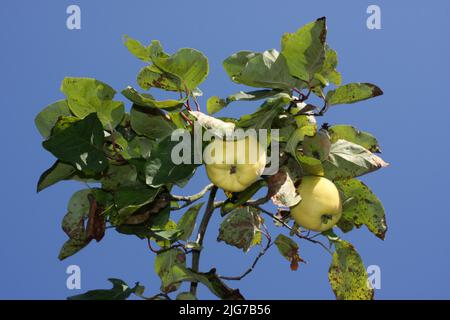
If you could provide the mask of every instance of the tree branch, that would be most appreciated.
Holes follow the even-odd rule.
[[[253,271],[261,257],[264,256],[264,255],[273,244],[270,237],[266,238],[268,240],[266,245],[263,250],[261,250],[259,254],[256,257],[252,264],[242,275],[233,277],[224,276],[220,276],[221,279],[226,280],[230,280],[237,281],[241,280]]]
[[[275,220],[282,224],[285,227],[294,232],[294,233],[298,238],[303,239],[312,243],[320,245],[323,248],[330,254],[333,255],[333,252],[324,244],[321,241],[315,240],[309,237],[299,234],[297,230],[295,230],[284,221],[280,219],[275,215],[272,213],[259,206],[254,206],[257,208],[262,212],[271,217]]]
[[[171,210],[179,210],[184,208],[188,206],[203,197],[208,191],[212,189],[214,185],[210,184],[205,187],[198,193],[190,196],[183,196],[173,195],[171,196],[171,200],[176,201],[181,201],[185,202],[183,205],[177,208],[171,208]]]
[[[208,224],[215,209],[215,204],[214,200],[218,189],[217,186],[212,185],[208,201],[207,206],[199,227],[196,242],[202,248],[204,238],[207,228]],[[193,249],[192,254],[192,269],[195,273],[199,271],[200,254],[201,252],[197,249]],[[196,282],[191,282],[190,293],[196,296],[197,287],[198,283]]]

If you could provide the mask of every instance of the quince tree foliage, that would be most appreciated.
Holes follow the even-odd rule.
[[[71,299],[126,299],[133,294],[146,299],[196,299],[198,284],[205,286],[220,299],[244,299],[244,295],[234,285],[252,272],[265,253],[275,244],[281,256],[280,269],[286,259],[291,270],[301,270],[301,263],[308,258],[299,256],[303,245],[312,244],[330,254],[329,281],[332,289],[338,299],[372,299],[375,293],[368,283],[366,269],[354,246],[342,238],[347,233],[363,225],[379,239],[384,239],[387,228],[384,209],[380,201],[358,177],[388,165],[377,155],[381,150],[375,137],[348,124],[320,124],[316,121],[337,105],[350,104],[382,95],[381,89],[370,83],[355,82],[342,84],[341,74],[337,70],[338,54],[327,44],[326,18],[321,18],[281,37],[281,48],[262,52],[238,51],[224,60],[223,66],[231,81],[252,88],[223,97],[212,96],[202,101],[202,92],[199,88],[209,73],[208,60],[199,50],[183,48],[172,54],[165,52],[160,42],[155,40],[146,45],[126,36],[123,41],[129,51],[145,64],[136,76],[139,88],[127,87],[120,92],[130,102],[126,104],[117,99],[117,92],[105,82],[89,78],[66,78],[62,81],[61,90],[65,98],[46,107],[36,117],[36,125],[44,140],[43,147],[57,158],[54,164],[41,175],[37,187],[39,192],[63,180],[77,180],[90,187],[74,192],[62,221],[62,228],[68,238],[61,248],[58,258],[62,260],[76,254],[93,240],[100,242],[107,231],[139,237],[155,256],[154,269],[162,283],[152,288],[155,295],[144,295],[144,288],[138,284],[131,286],[118,279],[110,279],[114,288],[90,291]],[[205,165],[212,183],[193,195],[183,196],[173,194],[174,187],[184,188],[202,163],[173,163],[170,154],[178,142],[171,139],[175,130],[192,138],[196,121],[206,129],[266,129],[269,136],[278,129],[278,153],[269,156],[279,158],[278,170],[269,175],[262,174],[270,153],[266,145],[255,166],[243,164],[227,167],[216,163]],[[257,251],[255,261],[239,276],[224,276],[219,266],[213,266],[208,270],[199,270],[199,262],[204,246],[203,240],[208,227],[216,229],[217,240],[246,252]],[[263,103],[257,110],[238,119],[213,117],[215,113],[239,103],[259,100]],[[224,218],[219,226],[209,226],[212,214],[219,214]],[[158,90],[167,91],[167,100],[161,100],[149,93]],[[190,282],[190,292],[178,292],[182,282]],[[226,199],[220,202],[216,197],[222,188]],[[201,104],[205,104],[208,115],[201,112]]]

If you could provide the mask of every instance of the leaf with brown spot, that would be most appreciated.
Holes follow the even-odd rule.
[[[247,252],[255,242],[254,239],[258,233],[260,224],[260,220],[258,217],[259,212],[257,209],[250,207],[245,207],[241,208],[238,208],[234,210],[226,216],[220,226],[217,241],[223,241],[229,245],[231,245],[243,250],[245,252]]]
[[[285,258],[290,262],[290,267],[292,271],[298,270],[299,262],[306,262],[300,257],[298,252],[299,248],[296,242],[295,242],[290,238],[280,233],[276,238],[275,243],[281,255]]]
[[[328,275],[330,284],[337,299],[340,300],[372,300],[374,296],[374,290],[368,286],[368,276],[364,265],[359,254],[357,252],[351,243],[341,240],[334,242],[336,249],[333,255],[332,262],[330,266]]]
[[[381,202],[371,190],[361,181],[354,179],[339,181],[335,182],[337,187],[341,192],[344,198],[342,216],[338,224],[340,229],[345,232],[352,230],[354,226],[358,228],[364,225],[374,234],[378,237],[383,240],[387,231],[387,227],[384,208]]]

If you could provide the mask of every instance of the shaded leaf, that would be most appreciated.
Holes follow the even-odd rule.
[[[323,161],[327,159],[330,153],[331,147],[331,140],[329,135],[327,131],[321,128],[314,136],[305,136],[305,137],[302,143],[303,151],[303,155],[317,159]]]
[[[186,264],[186,258],[184,253],[181,249],[174,248],[157,254],[155,258],[155,271],[161,280],[161,291],[167,293],[175,291],[179,288],[180,284],[180,279],[182,279],[185,274],[184,272]],[[176,268],[177,265],[180,268]]]
[[[243,205],[249,200],[263,187],[267,185],[266,181],[262,179],[255,182],[248,187],[242,192],[234,193],[232,198],[227,199],[221,207],[221,215],[224,216],[235,209]]]
[[[36,116],[35,120],[35,124],[38,130],[43,138],[48,138],[50,135],[53,128],[60,117],[65,116],[70,116],[72,115],[69,108],[66,100],[60,100],[50,105],[45,108]]]
[[[167,184],[176,184],[182,187],[194,173],[197,165],[194,165],[191,158],[190,164],[180,163],[174,163],[172,160],[172,152],[175,146],[181,142],[176,141],[172,141],[170,136],[168,136],[157,145],[150,158],[145,165],[145,176],[147,185],[155,187]],[[191,157],[192,152],[188,153]]]
[[[337,54],[334,50],[326,46],[325,51],[325,57],[324,62],[321,68],[315,75],[316,81],[313,80],[312,86],[316,85],[317,80],[323,86],[327,86],[330,82],[338,86],[341,85],[341,74],[335,70],[338,63]],[[319,97],[322,95],[318,95]]]
[[[329,106],[340,104],[349,104],[379,96],[383,94],[382,90],[378,87],[372,84],[368,83],[351,83],[338,87],[337,89],[328,91],[326,98],[327,102]]]
[[[182,232],[180,236],[178,238],[185,241],[188,240],[192,233],[195,227],[195,225],[198,214],[204,203],[200,203],[192,206],[186,211],[177,224],[177,229],[178,229]]]
[[[71,165],[67,164],[60,161],[56,161],[53,166],[46,170],[40,177],[37,186],[37,192],[39,192],[50,186],[55,184],[60,181],[68,179],[78,171]]]
[[[118,189],[122,187],[129,187],[134,186],[138,184],[137,179],[137,169],[132,165],[129,164],[125,165],[110,165],[101,180],[102,188],[106,190],[114,190]]]
[[[332,262],[330,266],[328,275],[331,286],[335,295],[338,300],[372,300],[374,296],[374,290],[368,286],[368,276],[365,268],[360,256],[351,243],[342,240],[334,242],[336,250],[333,255]]]
[[[265,101],[262,105],[257,111],[252,114],[243,115],[237,123],[237,126],[243,128],[254,128],[255,130],[264,129],[270,129],[272,123],[276,116],[277,116],[284,111],[284,106],[289,102],[290,98],[288,95],[279,95],[281,96],[270,98]]]
[[[358,180],[354,179],[348,180],[336,181],[336,185],[344,196],[343,209],[342,217],[338,223],[338,226],[345,232],[349,232],[355,225],[358,229],[362,225],[366,225],[369,230],[381,239],[384,239],[387,228],[385,217],[385,211],[381,202],[365,184]]]
[[[204,285],[215,295],[220,298],[224,300],[244,300],[244,298],[239,291],[239,289],[233,289],[227,286],[220,278],[217,274],[214,268],[209,271],[205,273],[199,272],[195,272],[191,269],[185,268],[179,265],[175,265],[174,268],[177,272],[178,278],[178,282],[186,281],[202,283]]]
[[[128,86],[127,88],[122,91],[122,94],[129,100],[135,104],[142,107],[151,107],[173,111],[181,109],[186,99],[178,100],[165,100],[159,101],[154,99],[152,95],[145,93],[140,93],[132,87]]]
[[[114,225],[119,225],[124,223],[132,214],[145,205],[151,203],[155,198],[159,191],[159,188],[143,187],[122,187],[113,193],[115,206],[117,210],[110,218],[110,222]]]
[[[142,287],[138,283],[131,289],[123,280],[110,278],[111,279],[107,279],[114,285],[111,289],[106,289],[92,290],[82,294],[73,296],[66,298],[69,300],[125,300],[132,294],[137,292],[137,290],[142,291]]]
[[[94,112],[82,120],[73,123],[63,130],[51,136],[48,140],[43,142],[43,147],[60,160],[73,164],[78,170],[87,171],[99,172],[103,170],[107,167],[108,163],[103,151],[104,135],[102,125]]]
[[[146,137],[157,140],[161,140],[171,135],[176,128],[176,127],[170,120],[166,118],[162,111],[155,109],[149,109],[137,106],[133,106],[130,113],[130,117],[131,125],[133,129],[137,134],[146,136]]]

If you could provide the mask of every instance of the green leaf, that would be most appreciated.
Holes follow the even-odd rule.
[[[182,232],[180,237],[178,238],[181,240],[187,241],[192,234],[193,230],[194,230],[196,221],[198,214],[204,203],[200,203],[190,207],[184,214],[179,221],[177,225],[177,229],[181,230]]]
[[[181,142],[171,140],[171,136],[168,136],[158,144],[154,150],[152,150],[152,155],[145,165],[146,184],[155,187],[170,184],[176,184],[182,187],[187,181],[194,174],[195,170],[198,165],[192,164],[193,162],[191,158],[190,164],[180,163],[174,163],[172,160],[172,152],[175,146]],[[192,152],[188,153],[191,157]]]
[[[144,187],[123,187],[114,192],[114,202],[117,209],[117,213],[110,217],[110,222],[114,225],[120,225],[124,223],[128,217],[141,208],[145,205],[153,201],[160,190],[156,188]]]
[[[183,251],[174,247],[173,249],[168,250],[157,254],[155,258],[155,270],[156,274],[160,277],[161,281],[161,291],[167,293],[175,291],[179,288],[180,284],[180,279],[185,275],[184,271],[186,264],[186,257]],[[176,266],[181,267],[176,269]]]
[[[357,144],[344,140],[338,140],[331,145],[330,153],[328,159],[323,162],[323,166],[325,171],[325,176],[331,180],[338,180],[352,178],[360,176],[387,166],[388,164],[375,154]]]
[[[103,289],[87,291],[86,293],[69,297],[66,299],[71,300],[125,300],[132,294],[137,292],[137,290],[142,291],[142,287],[138,283],[131,289],[123,280],[110,278],[111,279],[107,279],[114,285],[111,289]]]
[[[321,128],[314,136],[305,136],[305,137],[302,143],[303,149],[303,153],[305,156],[314,158],[323,161],[328,158],[331,148],[331,142],[330,137],[327,131]]]
[[[341,85],[341,75],[336,69],[338,62],[337,53],[326,45],[325,57],[324,62],[321,68],[315,75],[316,81],[313,81],[312,84],[313,86],[317,85],[316,82],[318,82],[323,86],[327,86],[330,82],[338,86]]]
[[[324,16],[306,25],[299,29],[294,33],[285,33],[281,40],[281,53],[285,58],[291,75],[309,83],[313,79],[315,74],[321,69],[325,59],[325,44],[327,31],[326,28],[326,20]]]
[[[78,171],[71,165],[58,161],[56,161],[51,168],[47,169],[40,177],[37,185],[37,192],[39,192],[50,186],[55,184],[60,181],[68,179]]]
[[[71,124],[65,129],[51,136],[48,140],[43,142],[43,147],[50,152],[56,157],[62,161],[72,164],[80,171],[85,171],[83,170],[98,172],[102,171],[107,167],[108,163],[103,151],[104,135],[102,125],[95,113],[89,115],[84,119]]]
[[[141,60],[148,62],[150,61],[150,54],[149,49],[140,43],[140,42],[125,35],[124,38],[124,43],[128,50],[135,56]]]
[[[365,268],[360,256],[352,245],[348,242],[341,240],[340,241],[334,242],[336,249],[333,255],[332,262],[330,266],[328,275],[331,286],[335,295],[338,300],[372,300],[374,296],[374,290],[368,286],[368,276]]]
[[[208,74],[209,70],[208,60],[200,51],[189,48],[182,48],[172,55],[166,57],[162,56],[157,57],[153,55],[152,59],[153,63],[161,70],[180,79],[180,83],[190,91],[196,89],[198,85],[204,81]]]
[[[145,239],[153,237],[157,240],[161,240],[161,236],[155,235],[155,232],[161,231],[169,224],[170,210],[168,206],[163,207],[158,204],[160,203],[151,203],[144,206],[135,211],[125,222],[126,223],[116,227],[116,230],[120,233],[130,235],[134,235],[141,239]],[[137,224],[128,224],[130,220],[142,216],[144,217],[145,221]]]
[[[277,89],[290,90],[294,87],[302,87],[303,85],[296,79],[291,76],[284,57],[275,49],[271,49],[263,52],[264,53],[255,53],[246,51],[242,51],[232,55],[224,61],[223,65],[227,73],[234,82],[254,87],[263,88],[272,88]]]
[[[346,140],[357,144],[367,149],[372,152],[381,152],[381,150],[377,140],[374,136],[367,132],[361,131],[354,127],[349,125],[335,125],[328,129],[333,143],[340,139]]]
[[[260,54],[255,52],[249,51],[240,51],[238,52],[233,54],[227,58],[223,61],[223,66],[226,72],[231,79],[231,80],[235,81],[234,77],[240,73],[245,67],[249,60]]]
[[[276,245],[281,255],[291,263],[290,266],[291,270],[295,271],[298,267],[298,262],[303,262],[303,261],[300,257],[298,252],[299,248],[296,242],[295,242],[290,238],[282,234],[279,234],[276,239],[275,241],[275,245]]]
[[[365,224],[369,230],[381,239],[384,239],[387,229],[384,207],[381,202],[376,196],[365,184],[358,180],[354,179],[349,179],[351,180],[336,181],[336,185],[344,196],[343,213],[338,225],[344,232],[350,231],[355,226],[358,228]]]
[[[221,208],[221,215],[224,216],[230,212],[242,206],[256,194],[263,187],[267,186],[267,182],[261,178],[255,182],[248,187],[243,191],[238,193],[234,193],[232,199],[227,199],[224,204]]]
[[[264,129],[270,129],[273,121],[278,115],[284,111],[284,106],[289,102],[290,98],[286,95],[280,95],[281,96],[270,98],[265,101],[261,107],[257,111],[252,114],[245,115],[240,118],[237,124],[238,127],[245,128],[254,128],[255,130]]]
[[[173,76],[164,72],[154,65],[146,66],[141,69],[137,77],[137,82],[140,87],[145,90],[148,90],[153,87],[161,89],[168,91],[184,91],[180,83],[180,79]]]
[[[169,248],[173,242],[177,241],[182,233],[182,231],[177,228],[177,224],[174,221],[170,220],[162,227],[151,227],[151,238],[155,240],[160,247],[165,248]]]
[[[281,92],[278,90],[258,90],[256,91],[245,92],[241,91],[235,94],[231,95],[224,99],[222,99],[218,96],[214,96],[210,97],[207,101],[207,110],[209,114],[213,114],[218,112],[232,102],[237,101],[254,101],[269,98]]]
[[[171,121],[167,119],[162,111],[156,109],[152,109],[143,107],[133,106],[131,110],[130,115],[131,126],[136,133],[147,137],[156,140],[162,140],[166,138],[171,135],[174,130],[178,128],[174,125]]]
[[[152,95],[144,93],[140,93],[132,87],[129,86],[121,92],[128,99],[135,104],[142,107],[150,107],[168,110],[169,111],[175,111],[180,109],[183,105],[186,99],[178,100],[167,100],[159,101],[154,99]]]
[[[175,279],[179,282],[185,281],[202,283],[204,285],[214,294],[218,297],[224,300],[244,300],[244,298],[239,291],[239,289],[233,289],[227,286],[220,278],[217,274],[214,268],[209,271],[205,273],[199,272],[195,272],[191,269],[185,268],[179,265],[175,265],[174,268],[177,273],[178,279]]]
[[[195,296],[189,292],[182,292],[177,295],[176,300],[197,300]]]
[[[220,226],[217,241],[223,241],[229,245],[231,245],[243,250],[246,253],[254,243],[254,239],[259,230],[260,222],[259,214],[258,210],[247,206],[248,207],[239,208],[234,210],[224,218]]]
[[[351,83],[338,87],[337,89],[328,91],[326,95],[326,99],[327,103],[331,106],[339,104],[349,104],[379,96],[383,94],[383,91],[378,87],[372,84],[368,83]]]
[[[306,136],[312,136],[316,135],[317,131],[317,123],[314,116],[303,115],[299,115],[295,117],[297,129],[291,133],[291,134],[287,141],[285,149],[289,153],[295,158],[297,159],[298,155],[298,144],[305,139]]]
[[[59,260],[63,260],[73,255],[81,250],[88,245],[89,241],[88,241],[86,236],[84,235],[78,238],[71,238],[64,243],[60,250],[58,257]]]
[[[89,78],[70,78],[66,77],[61,84],[61,91],[66,95],[69,107],[73,114],[82,119],[92,113],[96,112],[105,129],[111,130],[119,124],[124,116],[125,112],[124,106],[122,102],[112,100],[115,94],[115,90],[108,85],[95,79]]]
[[[53,128],[60,117],[65,116],[70,116],[72,115],[69,108],[66,100],[60,100],[50,105],[45,108],[36,116],[35,120],[35,124],[38,130],[43,138],[48,138],[50,135]]]
[[[106,190],[114,190],[118,189],[122,187],[129,187],[138,185],[137,178],[137,172],[136,168],[132,165],[126,164],[128,165],[110,165],[108,169],[105,174],[101,180],[102,188]]]

